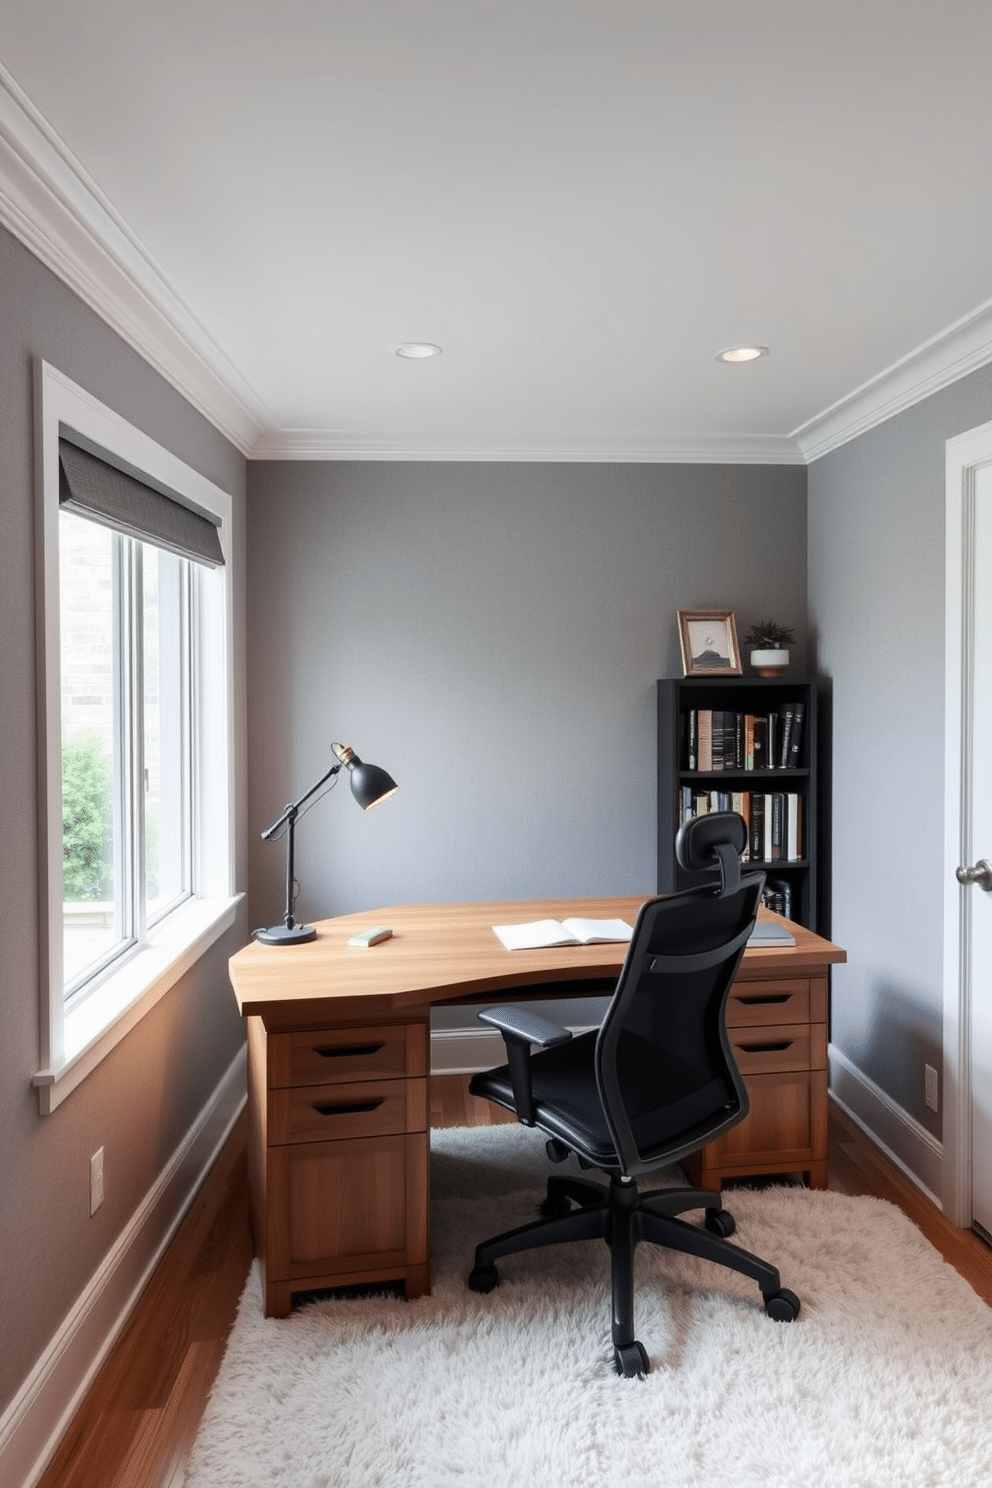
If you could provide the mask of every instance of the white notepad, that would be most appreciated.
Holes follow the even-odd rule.
[[[522,923],[493,926],[494,932],[508,950],[540,948],[574,944],[578,945],[629,941],[633,933],[632,926],[620,919],[589,919],[578,917],[571,917],[561,921],[547,919]]]

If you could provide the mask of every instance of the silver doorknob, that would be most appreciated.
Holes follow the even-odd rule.
[[[965,885],[976,884],[987,892],[992,892],[992,866],[986,859],[980,859],[976,865],[969,867],[959,866],[956,871],[956,876],[959,882]]]

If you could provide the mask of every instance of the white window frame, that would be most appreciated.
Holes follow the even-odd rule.
[[[233,726],[233,603],[230,496],[43,361],[36,376],[36,451],[38,534],[38,644],[40,991],[39,1067],[33,1078],[43,1115],[53,1111],[234,922],[239,895],[235,893]],[[68,1007],[64,998],[63,957],[59,523],[59,432],[72,432],[144,478],[189,502],[191,506],[219,520],[224,566],[212,570],[193,563],[194,688],[193,695],[193,895],[155,925],[143,944],[79,1003]]]

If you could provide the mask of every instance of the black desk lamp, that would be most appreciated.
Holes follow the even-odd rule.
[[[349,746],[335,743],[331,746],[338,761],[309,789],[296,801],[287,806],[281,816],[260,834],[263,840],[270,840],[282,826],[286,826],[286,890],[285,911],[283,923],[255,932],[255,939],[266,944],[284,946],[304,943],[316,939],[315,927],[296,923],[293,915],[294,895],[294,844],[295,826],[300,807],[345,766],[349,770],[352,794],[363,810],[368,810],[389,798],[398,788],[390,775],[378,766],[364,763]]]

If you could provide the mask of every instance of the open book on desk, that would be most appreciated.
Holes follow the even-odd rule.
[[[589,919],[578,917],[571,917],[561,921],[546,919],[523,923],[493,926],[494,932],[508,950],[630,941],[634,928],[621,919]]]

